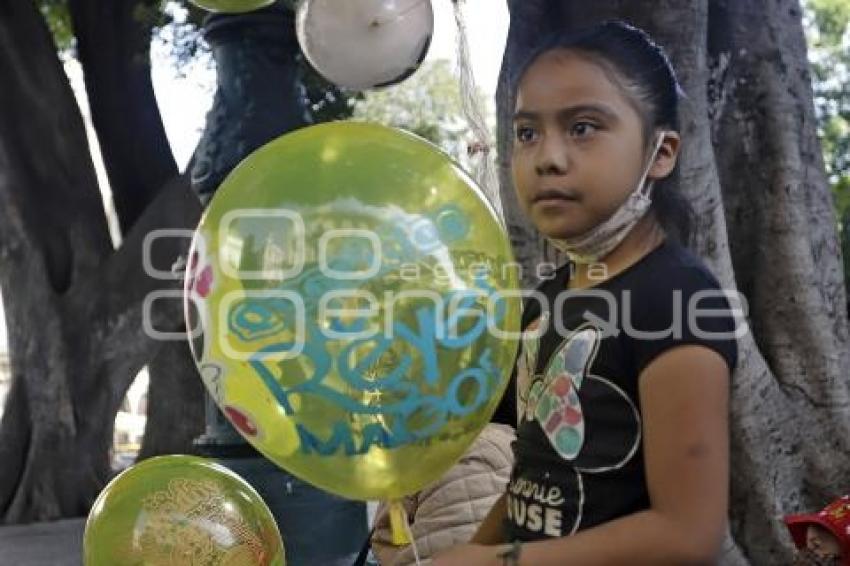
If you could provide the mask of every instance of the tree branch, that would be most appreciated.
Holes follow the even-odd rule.
[[[153,21],[145,20],[144,14],[157,13],[160,3],[150,0],[70,0],[70,12],[76,38],[79,58],[83,68],[93,123],[98,137],[122,233],[127,233],[156,195],[156,191],[178,172],[166,135],[152,85],[149,51]]]
[[[0,197],[4,211],[14,211],[30,238],[44,250],[44,258],[54,291],[62,293],[80,275],[97,265],[112,249],[82,120],[66,76],[56,54],[52,38],[34,4],[13,2],[0,5],[0,75],[3,79],[3,87],[0,91],[0,140],[6,182],[0,185]]]

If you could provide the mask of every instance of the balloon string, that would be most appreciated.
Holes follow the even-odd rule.
[[[391,538],[392,544],[398,546],[404,546],[409,545],[413,553],[416,565],[421,566],[421,561],[415,539],[410,524],[406,510],[400,501],[395,500],[390,502],[389,506]]]
[[[502,218],[502,211],[497,172],[493,149],[494,145],[493,137],[487,125],[484,111],[472,68],[466,21],[463,12],[463,0],[452,0],[457,32],[457,56],[460,85],[462,109],[476,142],[469,146],[469,156],[472,161],[474,176],[483,189],[500,219]]]
[[[410,524],[406,516],[404,523],[406,530],[407,534],[410,540],[410,544],[414,557],[416,566],[421,566],[421,562],[415,538],[414,538]]]

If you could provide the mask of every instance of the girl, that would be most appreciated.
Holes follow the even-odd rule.
[[[609,22],[577,34],[561,34],[544,41],[521,67],[514,83],[517,94],[512,171],[518,199],[537,230],[571,258],[525,307],[523,342],[515,373],[518,423],[511,482],[469,544],[453,548],[433,562],[438,566],[523,565],[711,564],[717,560],[726,528],[728,480],[728,395],[730,374],[736,363],[735,321],[717,282],[701,261],[673,240],[688,238],[688,213],[672,188],[660,183],[674,171],[680,146],[677,122],[678,84],[666,55],[645,33],[620,22]]]

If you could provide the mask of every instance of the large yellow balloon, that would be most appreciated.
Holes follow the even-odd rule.
[[[272,461],[318,487],[352,499],[394,499],[421,489],[448,469],[489,420],[504,391],[516,351],[520,304],[516,268],[506,233],[495,212],[471,179],[447,156],[430,143],[402,131],[371,124],[340,122],[309,127],[279,138],[250,155],[222,184],[202,219],[195,238],[187,288],[187,317],[195,335],[192,346],[200,372],[214,399],[247,440]]]
[[[110,482],[98,497],[88,517],[84,537],[84,566],[113,566],[119,564],[130,566],[169,566],[180,564],[203,566],[281,566],[285,565],[283,545],[273,516],[256,491],[240,477],[223,466],[193,456],[165,456],[146,460],[124,471]]]
[[[257,10],[274,4],[275,0],[191,0],[192,3],[201,8],[211,12],[224,13],[242,13]]]

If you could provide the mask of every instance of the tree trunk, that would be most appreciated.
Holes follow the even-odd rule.
[[[79,111],[44,22],[31,2],[3,4],[0,8],[0,74],[4,87],[0,92],[0,207],[5,215],[0,227],[0,281],[6,301],[13,382],[0,430],[0,521],[11,522],[52,519],[85,514],[110,472],[107,457],[115,414],[131,379],[151,357],[158,344],[142,330],[142,299],[155,288],[179,288],[179,281],[159,282],[142,273],[142,240],[151,229],[193,226],[200,211],[196,200],[184,183],[170,183],[137,223],[120,250],[113,254]],[[158,302],[151,311],[153,327],[161,329],[176,328],[182,318],[179,302]],[[174,257],[182,248],[173,241],[169,250],[164,245],[159,253]]]
[[[70,0],[69,6],[79,59],[82,66],[93,124],[96,131],[113,195],[117,215],[123,234],[128,231],[155,197],[158,190],[178,172],[166,135],[152,85],[150,61],[150,46],[154,14],[158,13],[160,3],[149,0]]]
[[[845,294],[833,209],[817,139],[800,8],[797,0],[734,0],[693,2],[616,0],[593,2],[541,0],[510,0],[511,24],[498,96],[503,203],[515,248],[526,273],[533,274],[536,263],[553,257],[518,211],[509,173],[510,121],[514,103],[507,79],[534,39],[557,26],[578,27],[612,18],[623,19],[647,30],[668,50],[687,96],[681,115],[684,142],[680,163],[680,188],[694,206],[697,235],[691,247],[707,261],[725,289],[736,289],[736,281],[750,303],[751,333],[739,341],[739,365],[733,377],[731,538],[725,548],[725,564],[768,564],[789,563],[790,542],[780,518],[785,514],[820,507],[843,488],[850,465],[848,387],[840,368],[849,366]]]
[[[6,302],[13,382],[0,430],[0,515],[7,521],[35,518],[32,512],[36,508],[46,516],[57,516],[62,508],[82,512],[87,492],[101,478],[105,463],[79,457],[79,466],[70,465],[68,451],[87,424],[74,413],[74,393],[68,379],[75,370],[79,342],[68,340],[84,335],[65,314],[61,299],[75,279],[90,271],[107,256],[110,246],[82,122],[50,37],[33,3],[4,3],[0,9],[0,73],[4,85],[0,92],[0,203],[5,219],[0,225],[0,275]],[[79,485],[80,489],[57,494],[57,485]],[[99,441],[90,437],[86,443]]]
[[[733,527],[754,563],[779,562],[778,540],[788,541],[780,521],[764,519],[792,512],[818,509],[845,489],[850,465],[850,399],[846,371],[850,365],[845,291],[835,214],[817,135],[810,74],[798,1],[726,0],[713,3],[710,49],[713,74],[712,104],[716,139],[715,147],[722,185],[734,265],[739,287],[750,302],[753,335],[762,356],[751,355],[749,367],[736,376],[735,408],[740,424],[735,448],[745,471],[735,482]]]
[[[159,228],[180,228],[193,225],[200,213],[197,200],[184,183],[171,183],[161,192],[119,250],[100,269],[81,276],[64,295],[58,296],[45,289],[45,276],[37,260],[40,251],[27,243],[27,225],[18,233],[1,233],[5,252],[2,272],[4,291],[17,298],[7,313],[12,357],[13,382],[0,430],[0,508],[4,522],[18,522],[84,515],[110,474],[107,453],[112,440],[112,427],[117,409],[133,377],[162,345],[144,332],[142,305],[144,297],[156,290],[179,291],[179,282],[159,282],[143,274],[141,253],[143,236]],[[178,331],[182,313],[180,301],[157,301],[148,313],[150,326],[161,331]],[[185,246],[173,241],[159,248],[159,253],[171,259],[186,251]],[[3,201],[10,193],[6,184],[0,185]]]
[[[164,343],[148,367],[148,371],[151,378],[148,396],[147,411],[147,423],[141,449],[138,456],[139,460],[162,454],[189,453],[193,451],[193,441],[204,432],[204,388],[188,346],[188,340]]]
[[[151,81],[150,46],[154,14],[158,14],[159,3],[146,0],[70,0],[70,11],[94,126],[98,137],[120,225],[124,233],[128,232],[167,181],[179,173],[167,139]],[[203,404],[202,385],[186,344],[165,343],[148,365],[149,388],[147,421],[140,458],[163,454],[191,452],[193,438],[203,430]]]

